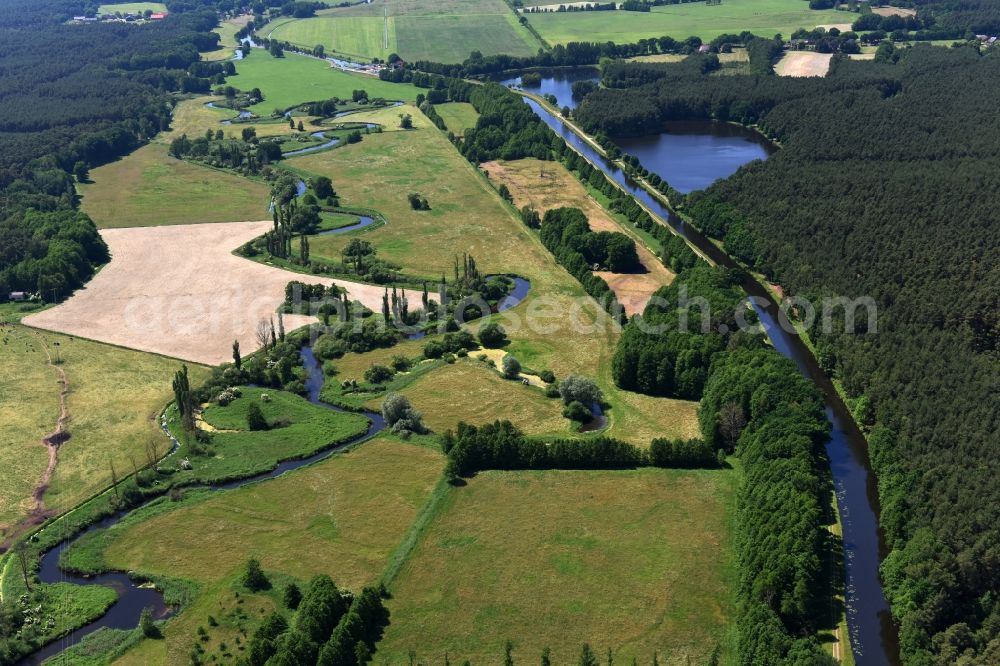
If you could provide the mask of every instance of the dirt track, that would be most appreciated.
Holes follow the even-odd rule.
[[[335,282],[348,290],[349,297],[376,311],[380,310],[383,288],[298,274],[264,265],[231,254],[234,249],[272,227],[272,221],[111,229],[101,231],[113,259],[82,289],[61,305],[24,318],[23,324],[177,358],[214,365],[231,359],[232,341],[237,338],[244,353],[257,349],[255,329],[260,319],[270,319],[283,300],[285,286],[291,279],[313,284]],[[285,328],[289,331],[317,320],[306,315],[285,315]]]
[[[832,54],[826,54],[804,51],[793,51],[785,54],[775,67],[775,73],[780,76],[799,77],[821,77],[826,75],[829,69]]]

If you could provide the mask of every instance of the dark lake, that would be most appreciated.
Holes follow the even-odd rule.
[[[616,144],[625,152],[637,157],[645,168],[657,174],[682,194],[705,188],[717,180],[731,175],[741,166],[755,159],[765,159],[777,149],[762,136],[757,133],[735,125],[706,121],[678,121],[666,123],[662,133],[638,137],[616,139]]]

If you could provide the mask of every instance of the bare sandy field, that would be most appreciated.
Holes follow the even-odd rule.
[[[591,228],[596,231],[610,231],[631,234],[608,215],[604,209],[561,164],[528,159],[509,162],[486,161],[481,166],[494,182],[506,184],[518,208],[530,204],[542,215],[549,209],[567,206],[580,208],[587,217]],[[595,273],[607,282],[628,315],[640,314],[656,289],[673,281],[675,275],[643,244],[636,239],[636,251],[645,272],[624,274],[601,271]]]
[[[778,62],[774,69],[779,76],[802,77],[808,77],[825,76],[829,69],[832,54],[825,54],[803,51],[787,52],[784,57]]]
[[[831,29],[836,28],[840,32],[848,32],[852,30],[852,23],[837,23],[835,24],[821,24],[816,26],[816,28],[821,28],[829,32]]]
[[[26,325],[214,366],[231,358],[232,341],[237,338],[244,354],[259,348],[254,333],[259,320],[272,318],[283,300],[285,286],[291,280],[328,285],[334,282],[348,290],[349,297],[375,310],[380,310],[383,288],[299,274],[261,264],[231,254],[233,250],[272,227],[271,221],[108,229],[100,231],[112,254],[112,261],[62,305],[23,318]],[[286,315],[283,320],[288,331],[316,321],[312,316]]]
[[[903,17],[912,16],[916,16],[916,9],[896,7],[872,7],[872,13],[882,16],[891,16],[895,15]]]

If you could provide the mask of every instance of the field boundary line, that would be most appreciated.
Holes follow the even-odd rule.
[[[397,548],[390,554],[388,563],[381,577],[381,583],[384,587],[389,588],[422,539],[433,519],[439,515],[449,499],[453,501],[454,490],[442,474],[426,502],[414,520],[409,530]]]

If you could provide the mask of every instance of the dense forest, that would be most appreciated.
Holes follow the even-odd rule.
[[[620,135],[654,131],[666,119],[711,118],[754,123],[784,147],[767,161],[749,164],[730,178],[687,198],[684,211],[705,231],[724,240],[727,250],[782,285],[788,294],[817,300],[825,296],[872,297],[878,308],[877,332],[843,326],[843,316],[835,316],[833,330],[821,330],[822,316],[810,328],[821,365],[841,383],[869,437],[881,498],[883,524],[892,552],[882,566],[886,591],[901,627],[902,648],[907,664],[954,663],[962,657],[990,662],[1000,654],[1000,573],[1000,532],[995,515],[1000,502],[995,444],[1000,438],[1000,369],[997,358],[1000,329],[1000,168],[995,147],[999,137],[1000,53],[971,48],[885,47],[873,64],[835,59],[830,75],[822,79],[788,79],[765,75],[717,78],[703,73],[697,63],[666,65],[613,64],[605,69],[606,88],[586,96],[575,116],[588,130]]]
[[[35,293],[48,300],[62,299],[90,278],[96,265],[107,261],[107,251],[90,219],[76,211],[74,180],[86,180],[90,168],[130,152],[169,124],[173,92],[204,92],[224,74],[224,65],[199,63],[199,51],[216,47],[219,37],[211,32],[218,20],[213,10],[181,5],[168,19],[140,26],[121,23],[68,24],[66,19],[87,9],[82,1],[50,0],[29,3],[0,0],[0,232],[5,240],[0,251],[0,299],[13,290]]]

